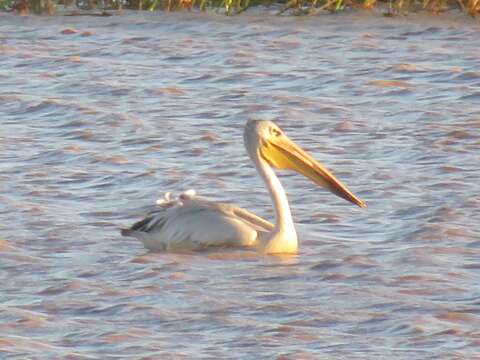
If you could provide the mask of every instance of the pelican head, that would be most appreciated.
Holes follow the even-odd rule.
[[[258,162],[263,162],[274,168],[281,169],[291,169],[303,175],[319,185],[340,197],[360,207],[366,207],[366,203],[359,199],[352,193],[327,169],[314,159],[291,140],[287,136],[274,122],[266,120],[260,120],[252,119],[247,122],[244,134],[244,138],[245,146],[250,157],[254,163],[258,166]]]

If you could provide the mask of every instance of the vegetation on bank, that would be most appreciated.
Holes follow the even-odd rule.
[[[0,0],[0,8],[7,11],[15,11],[22,15],[32,12],[37,13],[47,13],[52,15],[56,13],[56,9],[62,6],[84,10],[120,10],[124,9],[147,10],[151,11],[158,10],[170,11],[198,9],[204,10],[208,8],[223,10],[227,15],[236,15],[255,5],[271,6],[273,4],[281,4],[281,9],[277,14],[289,13],[297,15],[306,15],[323,11],[336,12],[349,8],[360,9],[374,9],[379,6],[386,10],[383,15],[391,16],[424,10],[436,14],[455,9],[459,9],[465,13],[473,16],[480,15],[480,0]],[[109,16],[106,12],[90,14]],[[86,13],[75,13],[79,15]]]

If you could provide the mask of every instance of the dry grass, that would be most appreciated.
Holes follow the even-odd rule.
[[[5,10],[16,11],[23,16],[29,12],[55,14],[55,9],[62,4],[71,5],[72,1],[78,8],[87,9],[115,9],[120,10],[124,8],[153,11],[157,10],[172,11],[189,10],[196,8],[203,10],[209,8],[218,9],[229,15],[236,15],[255,5],[264,5],[268,6],[274,3],[279,3],[282,7],[278,14],[290,13],[297,15],[316,13],[321,11],[338,12],[348,8],[372,10],[378,7],[386,8],[385,16],[394,16],[400,14],[404,14],[414,11],[426,11],[435,15],[454,9],[458,9],[473,17],[480,15],[480,0],[346,0],[0,0],[0,7]]]

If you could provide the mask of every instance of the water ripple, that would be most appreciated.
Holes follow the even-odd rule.
[[[131,14],[107,19],[20,17],[4,14],[0,26],[1,51],[6,54],[0,67],[2,116],[0,132],[0,203],[1,231],[0,352],[13,359],[183,358],[380,359],[473,359],[478,353],[480,231],[474,225],[479,223],[480,76],[478,24],[418,17],[392,19],[348,14],[303,18],[267,17],[254,11],[232,19],[210,13]],[[197,254],[150,254],[135,240],[119,237],[119,229],[143,215],[164,192],[195,188],[200,194],[232,201],[271,219],[270,202],[242,147],[242,128],[248,116],[274,118],[292,137],[322,161],[370,205],[366,211],[354,209],[297,176],[281,172],[300,234],[300,254],[288,257],[265,257],[253,251],[221,249]]]

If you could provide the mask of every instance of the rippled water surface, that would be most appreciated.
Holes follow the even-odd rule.
[[[359,14],[304,18],[251,14],[230,18],[218,15],[174,14],[132,14],[109,18],[0,16],[0,357],[24,359],[189,359],[193,358],[284,359],[480,359],[480,25],[469,18],[459,22],[420,17],[389,19]],[[242,133],[246,119],[254,116],[275,119],[290,136],[336,173],[370,207],[361,210],[323,191],[298,175],[281,173],[299,230],[300,250],[297,256],[277,257],[236,250],[211,251],[195,254],[149,253],[134,239],[120,237],[119,229],[139,219],[164,192],[195,188],[201,195],[234,202],[265,217],[272,217],[269,198],[243,150]]]

